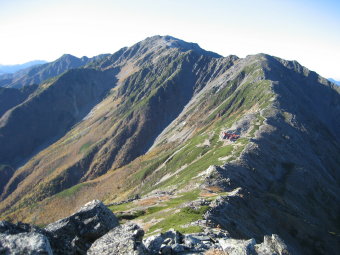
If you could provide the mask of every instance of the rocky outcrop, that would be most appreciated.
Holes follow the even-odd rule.
[[[230,238],[229,233],[220,229],[205,229],[205,232],[192,234],[182,234],[173,230],[160,234],[148,237],[143,241],[145,246],[150,254],[217,254],[240,255],[281,255],[296,254],[289,250],[287,246],[277,235],[267,236],[264,237],[264,242],[257,244],[254,238],[248,240],[236,239]]]
[[[139,255],[148,254],[148,253],[143,244],[142,239],[144,235],[144,231],[137,225],[132,223],[133,224],[125,224],[113,229],[109,232],[94,242],[89,250],[87,254],[91,255],[95,255],[99,254],[103,255],[120,254],[124,254]]]
[[[86,252],[94,241],[108,232],[119,224],[117,219],[113,213],[101,202],[99,200],[95,200],[85,205],[76,213],[71,216],[48,225],[45,229],[53,238],[55,252],[59,254],[86,254]]]
[[[296,254],[288,252],[288,247],[277,235],[265,236],[263,243],[257,244],[254,239],[246,240],[238,240],[230,238],[229,233],[221,229],[205,228],[203,233],[189,234],[182,234],[178,231],[172,230],[152,236],[148,237],[143,240],[144,232],[139,226],[133,223],[129,223],[119,226],[117,219],[111,211],[98,200],[94,200],[86,204],[77,212],[69,217],[50,224],[44,230],[32,225],[22,223],[14,224],[4,221],[0,221],[0,254],[22,254],[37,255],[68,254],[111,255],[109,254],[122,255],[141,255],[164,254],[170,255],[179,254],[206,254],[206,252],[213,251],[209,254],[218,254],[217,251],[221,254],[238,255],[242,254],[247,255],[283,255]]]
[[[4,221],[0,221],[0,254],[28,254],[32,255],[43,254],[53,254],[49,240],[48,235],[45,231],[39,228],[32,225],[22,223],[14,224]]]
[[[97,199],[86,204],[78,211],[71,216],[50,224],[44,229],[31,225],[22,223],[14,224],[4,221],[0,221],[0,254],[86,254],[87,250],[95,240],[99,238],[115,227],[119,225],[118,220],[112,212]]]
[[[162,250],[164,254],[167,251],[184,251],[184,247],[181,244],[183,240],[183,236],[178,232],[173,230],[170,230],[165,233],[161,233],[147,238],[143,241],[148,250],[151,254],[159,254]]]
[[[255,244],[255,249],[258,254],[265,255],[275,254],[284,255],[288,255],[289,253],[288,248],[287,246],[279,236],[275,234],[272,234],[274,235],[264,237],[264,242],[260,244],[256,245]]]
[[[254,247],[256,243],[254,239],[247,240],[227,239],[221,239],[220,238],[219,243],[224,252],[225,251],[230,255],[241,255],[256,254],[254,251]]]

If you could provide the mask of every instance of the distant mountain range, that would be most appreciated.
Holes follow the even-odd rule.
[[[29,67],[43,64],[47,63],[47,61],[41,60],[35,60],[23,64],[11,65],[0,65],[0,75],[9,73],[13,73],[18,71],[22,69],[28,68]]]
[[[133,220],[142,226],[148,235],[158,235],[172,228],[185,233],[204,232],[222,228],[232,238],[263,241],[263,235],[278,234],[293,251],[291,254],[336,254],[340,249],[339,235],[340,195],[340,87],[294,61],[289,61],[265,54],[252,55],[242,58],[232,55],[226,57],[204,50],[197,45],[169,36],[153,36],[116,52],[91,58],[65,55],[53,62],[22,70],[11,75],[0,76],[0,109],[0,218],[44,225],[68,215],[81,205],[94,199],[100,199],[124,221]],[[88,249],[75,238],[72,242]],[[220,134],[229,134],[232,139]]]
[[[46,63],[41,65],[37,65],[26,68],[11,74],[0,75],[0,86],[10,88],[21,88],[25,86],[33,85],[37,85],[53,77],[55,77],[63,73],[68,70],[78,68],[83,66],[90,62],[95,61],[102,58],[106,56],[105,54],[100,55],[92,58],[85,57],[79,58],[69,54],[65,54],[58,59],[52,62]]]
[[[328,78],[328,80],[334,83],[339,86],[340,86],[340,81],[337,81],[331,78]]]

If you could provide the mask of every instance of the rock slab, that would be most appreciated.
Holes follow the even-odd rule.
[[[137,225],[133,223],[129,224],[122,225],[113,229],[109,232],[94,242],[86,254],[91,255],[99,255],[97,254],[105,255],[109,255],[113,254],[118,255],[123,255],[127,254],[134,255],[141,255],[148,254],[143,244],[142,240],[144,235],[144,231]]]
[[[8,234],[0,234],[0,254],[5,255],[24,255],[22,254],[29,255],[52,255],[53,253],[49,241],[46,236],[39,233],[31,232],[30,233]]]

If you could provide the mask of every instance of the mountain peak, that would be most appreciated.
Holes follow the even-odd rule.
[[[147,37],[147,38],[129,47],[125,47],[113,54],[107,59],[103,59],[101,63],[95,63],[102,68],[106,68],[111,67],[118,64],[121,65],[126,64],[127,61],[134,64],[139,63],[158,61],[160,56],[169,56],[175,52],[180,53],[185,53],[191,51],[198,55],[213,58],[222,58],[222,56],[216,53],[204,50],[196,43],[192,43],[167,35],[164,36],[158,35]]]
[[[58,61],[71,60],[78,59],[78,58],[70,54],[64,54],[56,60],[56,61],[60,60]]]
[[[222,56],[218,54],[213,52],[207,51],[203,49],[196,43],[187,42],[169,35],[162,36],[160,35],[154,35],[156,36],[149,37],[142,41],[136,44],[142,47],[155,48],[176,48],[182,51],[187,51],[192,50],[200,53],[201,54],[211,56],[209,57],[219,58]]]

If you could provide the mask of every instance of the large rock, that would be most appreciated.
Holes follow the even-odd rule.
[[[288,255],[290,254],[287,246],[279,236],[275,234],[274,234],[270,236],[264,236],[264,242],[255,246],[255,248],[258,254],[261,255],[274,255],[272,254],[279,255]]]
[[[143,242],[145,246],[151,254],[159,254],[160,249],[164,241],[162,234],[156,234],[158,235],[151,236],[142,241]]]
[[[281,238],[278,235],[274,234],[270,236],[264,236],[264,242],[257,245],[254,239],[246,240],[242,240],[227,238],[218,239],[219,244],[221,245],[222,249],[230,255],[283,255],[296,254],[289,251],[287,246]]]
[[[86,254],[86,252],[94,241],[105,234],[113,228],[119,225],[118,221],[114,214],[101,202],[98,200],[94,200],[84,205],[78,212],[68,217],[60,220],[54,223],[49,224],[45,229],[49,235],[51,235],[53,239],[52,245],[53,249],[56,254]]]
[[[49,241],[46,236],[39,233],[33,232],[28,233],[10,234],[0,234],[0,254],[5,255],[24,255],[22,254],[29,255],[53,255]]]
[[[204,250],[208,247],[196,236],[190,234],[185,236],[183,241],[185,246],[192,250],[197,251]]]
[[[162,233],[146,238],[143,242],[149,253],[154,254],[159,254],[160,251],[163,250],[163,254],[165,250],[172,250],[171,246],[173,246],[178,250],[182,250],[182,246],[175,245],[181,243],[183,238],[182,234],[177,231],[173,230],[175,229],[170,229],[170,230],[164,233]]]
[[[46,235],[45,231],[35,226],[29,224],[21,223],[14,224],[6,221],[0,221],[0,254],[34,254],[52,254],[50,243]]]
[[[230,255],[251,255],[256,254],[254,246],[256,243],[254,239],[247,240],[227,239],[220,239],[218,241],[224,251],[228,253]]]
[[[143,244],[142,239],[144,235],[144,231],[136,224],[131,223],[129,224],[122,225],[113,229],[108,233],[103,236],[94,242],[86,254],[91,255],[113,255],[111,254],[120,255],[127,255],[125,254],[134,255],[143,255],[148,253]]]
[[[178,254],[195,254],[199,255],[208,254],[248,255],[283,255],[298,254],[295,250],[289,249],[282,239],[278,235],[274,234],[271,236],[264,236],[264,243],[257,244],[254,238],[247,240],[230,238],[229,233],[223,230],[219,229],[206,228],[202,233],[182,234],[176,231],[170,231],[152,236],[147,237],[143,242],[150,255],[165,254],[173,255]]]

